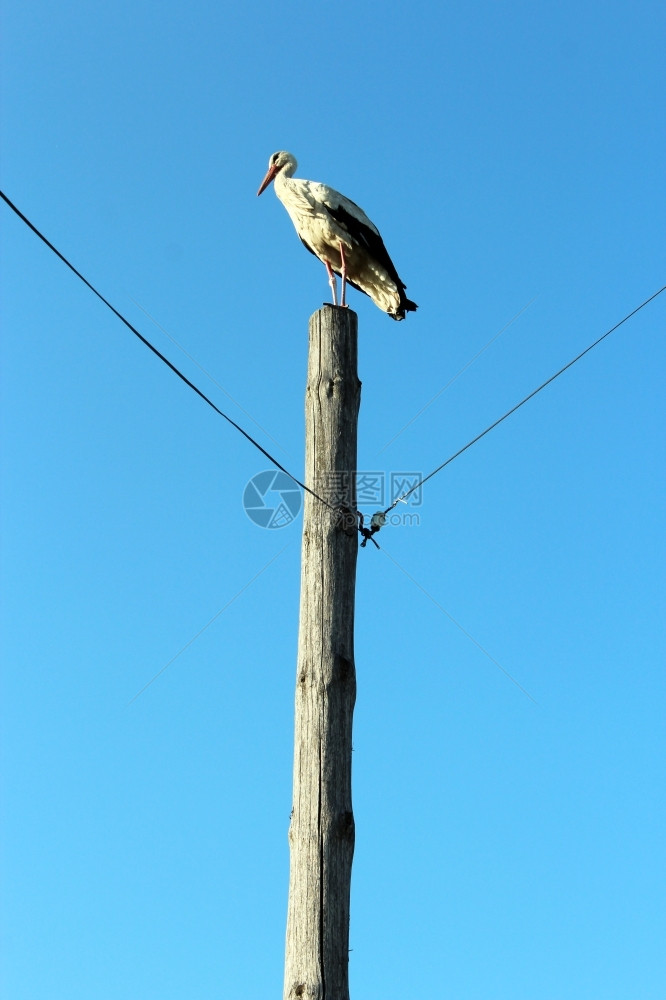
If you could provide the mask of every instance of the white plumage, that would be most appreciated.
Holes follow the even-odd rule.
[[[278,151],[270,157],[268,170],[257,193],[261,194],[273,180],[276,194],[286,209],[304,246],[325,264],[333,294],[333,303],[338,305],[334,272],[342,278],[341,305],[345,306],[345,286],[347,282],[370,297],[378,307],[396,320],[404,320],[406,311],[414,311],[418,306],[405,296],[405,285],[400,279],[376,227],[357,205],[333,189],[323,184],[293,177],[298,164],[293,155],[285,151]]]

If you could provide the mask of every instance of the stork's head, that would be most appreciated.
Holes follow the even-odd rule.
[[[257,193],[258,196],[263,192],[279,173],[286,177],[291,177],[294,173],[297,167],[297,162],[295,158],[291,153],[284,151],[278,151],[270,156],[268,170],[263,180]]]

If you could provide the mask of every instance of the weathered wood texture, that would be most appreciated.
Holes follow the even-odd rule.
[[[295,737],[293,806],[289,831],[290,869],[285,971],[284,1000],[348,1000],[349,905],[354,838],[351,785],[352,721],[356,690],[354,654],[354,604],[358,534],[354,518],[336,517],[330,509],[306,493],[303,530],[299,640],[295,705]],[[360,383],[357,374],[357,316],[351,310],[326,305],[310,318],[306,413],[306,484],[335,507],[339,502],[341,489],[349,491],[346,499],[354,509]]]

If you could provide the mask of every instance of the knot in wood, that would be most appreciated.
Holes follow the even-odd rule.
[[[303,1000],[316,1000],[322,996],[322,992],[318,985],[314,983],[310,984],[298,982],[292,985],[288,995],[290,999],[293,998],[303,998]]]

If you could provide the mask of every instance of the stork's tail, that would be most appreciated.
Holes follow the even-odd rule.
[[[404,320],[406,312],[412,311],[416,311],[418,307],[416,303],[403,296],[402,295],[398,310],[394,313],[390,313],[392,318],[397,321]]]

